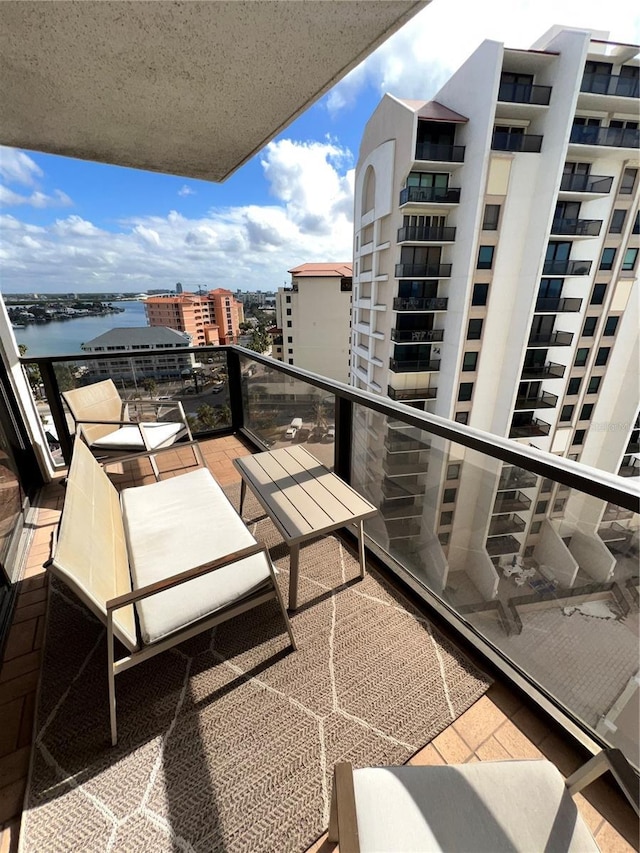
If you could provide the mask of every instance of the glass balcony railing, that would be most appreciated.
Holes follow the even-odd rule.
[[[436,297],[429,298],[413,297],[396,297],[393,301],[393,310],[398,311],[446,311],[448,304],[448,298]]]
[[[510,431],[510,438],[523,438],[539,436],[545,436],[549,434],[551,428],[550,424],[542,420],[536,418],[532,418],[524,423],[520,423],[512,424]]]
[[[456,228],[447,226],[439,227],[413,226],[402,226],[397,233],[397,242],[452,242],[455,240]]]
[[[589,275],[593,261],[587,260],[545,260],[543,266],[543,275],[550,276],[576,276]]]
[[[459,188],[445,187],[422,187],[410,186],[402,189],[400,193],[400,206],[409,203],[459,203],[461,192]]]
[[[521,376],[522,379],[542,379],[563,378],[566,369],[565,365],[549,362],[542,365],[524,365]]]
[[[440,329],[423,330],[408,330],[395,328],[391,330],[391,340],[401,343],[430,342],[438,342],[443,340],[444,331]]]
[[[610,192],[613,182],[613,177],[607,176],[572,174],[564,174],[561,180],[560,191],[582,193],[591,193],[606,194]]]
[[[638,98],[640,93],[639,82],[638,77],[626,77],[618,75],[613,75],[593,73],[586,73],[583,78],[580,91],[586,93],[608,95],[620,97],[625,97]]]
[[[499,88],[498,97],[498,101],[513,103],[540,105],[545,106],[549,104],[551,92],[551,87],[543,85],[511,83],[501,82]]]
[[[433,387],[429,387],[413,389],[395,389],[388,385],[387,393],[390,399],[400,402],[405,402],[417,400],[424,400],[435,399],[437,395],[437,388]]]
[[[638,733],[625,734],[618,725],[633,708],[619,704],[637,672],[638,626],[637,568],[639,519],[638,491],[632,481],[495,436],[332,381],[235,346],[186,350],[184,356],[193,361],[186,376],[141,375],[135,364],[149,352],[129,354],[130,374],[124,373],[124,359],[100,355],[23,359],[43,417],[53,423],[62,455],[68,462],[72,451],[71,430],[59,391],[113,376],[133,415],[143,415],[145,396],[161,406],[180,400],[199,435],[239,433],[258,448],[284,448],[299,442],[377,506],[379,513],[365,523],[365,544],[390,578],[399,578],[479,651],[526,689],[530,696],[597,743],[618,746],[637,764]],[[549,433],[549,424],[533,419],[517,427],[523,437]],[[292,440],[285,431],[294,416],[304,423]],[[511,614],[507,624],[500,618],[498,604]],[[571,672],[566,667],[566,649],[571,649]],[[577,694],[575,684],[593,685]]]
[[[640,143],[640,134],[638,128],[599,127],[595,126],[576,125],[572,128],[570,138],[571,143],[590,145],[614,147],[622,147],[637,150]]]
[[[541,135],[523,133],[519,134],[497,131],[493,133],[492,145],[492,149],[495,150],[517,152],[538,153],[541,151],[543,136]]]
[[[428,263],[424,264],[406,263],[400,263],[395,265],[395,278],[429,278],[434,279],[443,278],[447,278],[451,276],[452,264],[448,264]]]
[[[397,373],[412,372],[435,372],[440,370],[440,360],[403,360],[391,358],[389,362],[389,366],[392,371]]]
[[[561,313],[576,312],[580,311],[582,303],[582,299],[573,297],[565,298],[543,297],[538,297],[536,301],[535,311],[539,313]]]
[[[547,392],[544,392],[534,397],[526,396],[516,398],[514,410],[532,410],[544,408],[554,408],[557,404],[558,396]]]
[[[574,219],[560,218],[562,219],[555,219],[552,224],[551,233],[555,235],[584,236],[599,236],[602,225],[602,220]]]
[[[428,142],[417,142],[416,149],[415,159],[425,161],[434,161],[460,163],[464,162],[465,147],[460,145],[440,144]]]
[[[557,331],[559,332],[541,333],[531,334],[526,345],[532,348],[541,347],[570,346],[573,340],[573,333],[569,332]]]

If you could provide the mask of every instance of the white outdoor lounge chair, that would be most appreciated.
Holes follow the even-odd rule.
[[[266,545],[257,543],[208,469],[200,468],[166,480],[124,490],[119,494],[85,444],[76,440],[68,477],[60,527],[51,560],[45,566],[62,579],[107,627],[109,696],[112,744],[117,742],[115,691],[115,675],[215,625],[275,598],[279,605],[292,648],[297,648]],[[114,637],[123,644],[129,654],[115,661]]]
[[[198,444],[194,441],[182,405],[179,401],[159,402],[145,400],[136,405],[153,407],[157,414],[161,407],[173,412],[174,420],[132,421],[128,412],[128,404],[124,402],[111,378],[100,382],[63,392],[62,396],[74,420],[76,431],[98,459],[113,462],[131,459],[133,454],[149,457],[156,479],[160,479],[156,463],[152,451],[164,449],[183,439],[187,438],[187,445],[193,448],[196,464],[204,465]]]
[[[535,853],[543,851],[547,853],[585,853],[599,849],[571,797],[607,770],[611,771],[634,807],[638,810],[638,779],[619,750],[606,750],[595,756],[565,781],[555,766],[547,760],[481,762],[447,766],[411,766],[353,769],[349,762],[335,765],[328,840],[339,843],[340,853],[437,853],[448,851],[482,853]]]

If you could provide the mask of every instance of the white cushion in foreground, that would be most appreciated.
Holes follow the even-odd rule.
[[[354,786],[361,853],[430,853],[434,851],[455,851],[459,853],[515,853],[550,853],[599,851],[598,847],[579,814],[558,770],[547,760],[482,762],[456,766],[369,768],[354,770]]]
[[[142,451],[146,449],[137,424],[120,428],[92,442],[90,447],[104,450],[131,451]],[[141,424],[149,445],[153,449],[160,447],[170,442],[184,427],[182,423],[168,422],[157,423]]]
[[[133,587],[138,588],[224,556],[256,542],[209,471],[202,468],[174,478],[144,486],[123,490],[121,498]],[[143,643],[150,644],[243,597],[266,582],[271,576],[266,556],[261,552],[167,591],[154,595],[136,604]]]

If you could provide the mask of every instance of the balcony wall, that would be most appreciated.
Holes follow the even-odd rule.
[[[497,131],[493,133],[492,146],[492,150],[517,152],[538,153],[541,151],[543,136],[539,135],[523,133],[524,134],[513,134]]]

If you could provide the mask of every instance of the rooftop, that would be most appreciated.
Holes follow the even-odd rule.
[[[322,263],[311,262],[302,264],[287,271],[297,277],[332,277],[336,276],[343,277],[347,277],[352,275],[352,262],[337,263],[337,262]]]
[[[173,329],[160,326],[146,327],[116,327],[84,343],[83,349],[88,348],[123,345],[133,347],[154,345],[190,346],[190,340],[188,336]]]

